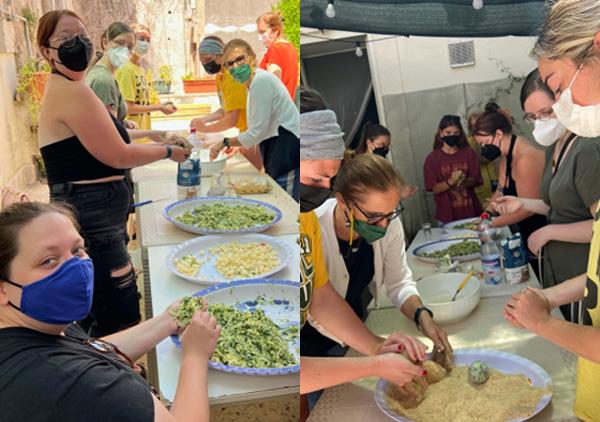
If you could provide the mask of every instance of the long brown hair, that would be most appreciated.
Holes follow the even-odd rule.
[[[395,189],[399,191],[406,185],[406,183],[390,162],[384,158],[373,154],[363,154],[357,155],[353,153],[349,153],[345,156],[343,164],[335,179],[334,192],[340,193],[345,200],[349,202],[362,202],[363,196],[370,191],[385,192],[391,189]]]
[[[15,257],[18,255],[18,237],[20,230],[36,218],[49,213],[58,213],[68,218],[73,224],[75,228],[79,231],[79,225],[75,216],[74,210],[65,204],[53,202],[49,204],[38,202],[24,202],[22,203],[15,203],[0,212],[0,280],[5,280],[9,278],[10,265]]]
[[[454,126],[458,128],[460,132],[457,147],[461,149],[468,146],[466,135],[460,120],[460,117],[456,115],[444,115],[441,119],[439,123],[438,128],[435,134],[434,139],[433,149],[436,150],[441,148],[445,144],[441,137],[440,132],[448,127]]]
[[[367,152],[367,143],[370,139],[371,141],[381,136],[391,137],[390,131],[385,127],[379,124],[367,122],[363,128],[363,130],[359,146],[356,150],[356,154],[363,154]]]
[[[63,16],[70,16],[75,18],[82,22],[85,25],[84,21],[75,12],[65,9],[60,10],[54,10],[46,13],[39,19],[36,37],[36,40],[38,47],[47,47],[50,37],[54,32],[58,23]]]
[[[494,102],[489,102],[486,106],[484,112],[478,117],[473,126],[473,135],[493,135],[499,129],[505,134],[512,134],[513,129],[511,121],[512,119],[509,113],[502,109]]]

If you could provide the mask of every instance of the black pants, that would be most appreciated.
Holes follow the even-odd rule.
[[[138,291],[135,273],[133,267],[124,275],[113,277],[112,273],[122,269],[130,264],[130,257],[127,250],[126,240],[126,221],[132,202],[132,192],[126,180],[112,182],[80,185],[68,183],[50,186],[51,200],[66,202],[75,208],[83,237],[90,256],[94,264],[94,295],[91,313],[79,324],[94,337],[101,337],[122,330],[138,323],[141,319],[139,304],[140,295]]]

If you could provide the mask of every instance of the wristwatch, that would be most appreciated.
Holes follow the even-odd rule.
[[[421,313],[424,311],[428,312],[433,319],[433,312],[428,308],[424,306],[420,306],[422,307],[417,308],[414,315],[414,321],[418,329],[421,330],[419,321]]]
[[[230,146],[229,142],[229,138],[227,137],[226,136],[223,140],[223,144],[225,148],[229,148]]]
[[[173,150],[171,145],[164,145],[166,149],[166,154],[165,159],[169,159],[172,155]]]

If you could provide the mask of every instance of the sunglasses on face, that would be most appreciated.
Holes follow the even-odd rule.
[[[246,58],[246,55],[241,55],[232,60],[224,62],[223,64],[227,70],[235,66],[238,66],[242,64]]]
[[[355,207],[367,218],[366,223],[372,225],[379,223],[385,219],[389,223],[400,216],[404,209],[403,205],[400,202],[398,205],[393,211],[389,213],[384,215],[375,213],[370,213],[366,212],[357,205],[359,204],[354,203]]]

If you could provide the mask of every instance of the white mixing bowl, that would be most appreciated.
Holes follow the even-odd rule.
[[[467,274],[463,273],[442,273],[425,277],[416,283],[418,291],[425,306],[432,310],[434,316],[434,320],[439,324],[453,324],[465,318],[475,309],[479,302],[480,298],[480,282],[476,277],[472,276],[453,302],[451,300],[458,287]]]
[[[202,176],[211,176],[221,171],[225,168],[226,163],[226,159],[224,155],[220,154],[215,160],[211,161],[210,158],[210,149],[202,149],[198,152],[200,152],[201,167],[201,172]]]

